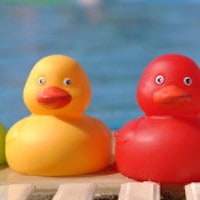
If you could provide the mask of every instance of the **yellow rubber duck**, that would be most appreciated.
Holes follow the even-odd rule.
[[[32,114],[13,125],[8,132],[6,139],[6,157],[10,168],[17,172],[29,175],[52,176],[68,176],[84,174],[96,172],[105,168],[110,164],[111,158],[111,134],[109,129],[98,119],[85,115],[84,112],[90,103],[91,95],[91,89],[89,81],[85,73],[78,62],[69,57],[62,55],[50,55],[37,62],[30,73],[25,86],[23,95],[25,104]]]

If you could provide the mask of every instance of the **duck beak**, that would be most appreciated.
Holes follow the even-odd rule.
[[[44,89],[38,94],[37,99],[38,103],[50,109],[56,109],[61,108],[65,106],[70,103],[70,102],[72,98],[70,94],[66,91],[62,89],[55,87],[49,87]]]
[[[183,90],[184,89],[178,88],[179,87],[173,85],[169,85],[169,86],[164,87],[154,93],[153,97],[153,101],[156,103],[165,104],[165,105],[172,104],[177,104],[190,102],[192,99],[191,95],[190,95]]]

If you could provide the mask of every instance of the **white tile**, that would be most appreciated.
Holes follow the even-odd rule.
[[[95,192],[96,186],[96,184],[92,183],[69,183],[67,184],[63,184],[59,186],[58,190],[55,195],[53,199],[54,200],[64,200],[68,199],[73,200],[92,200]]]
[[[0,188],[0,200],[27,200],[33,191],[34,190],[34,186],[30,184],[12,184],[10,185],[1,185]]]
[[[131,183],[126,183],[121,185],[119,196],[119,200],[160,200],[160,188],[159,184],[158,184],[151,182],[129,182]]]

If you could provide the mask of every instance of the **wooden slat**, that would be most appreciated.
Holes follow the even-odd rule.
[[[109,185],[107,184],[113,185],[113,184],[118,187],[123,183],[130,182],[131,179],[129,179],[121,174],[117,172],[113,171],[113,167],[110,167],[105,170],[95,174],[83,175],[78,176],[74,177],[61,177],[63,178],[57,177],[52,177],[32,176],[27,176],[13,171],[8,168],[1,169],[0,172],[0,185],[17,184],[15,183],[22,184],[26,183],[30,184],[34,184],[36,187],[36,189],[57,189],[61,184],[72,183],[92,182],[97,184],[99,188],[103,185]]]
[[[128,183],[122,184],[120,189],[119,196],[119,200],[160,200],[160,187],[158,184],[151,182],[132,182]]]
[[[34,186],[30,184],[13,184],[11,185],[4,185],[0,186],[0,200],[27,200],[33,191],[34,190]]]
[[[95,192],[96,186],[96,184],[92,183],[72,183],[70,184],[63,184],[59,186],[58,190],[55,195],[53,199],[54,200],[64,200],[68,199],[73,200],[92,200]]]
[[[189,184],[185,186],[185,190],[186,200],[200,200],[200,183],[192,183],[190,184]]]

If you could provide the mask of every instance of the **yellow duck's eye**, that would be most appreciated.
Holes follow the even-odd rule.
[[[188,86],[192,85],[192,78],[188,77],[184,77],[183,82],[186,86]]]
[[[162,84],[164,81],[164,77],[162,75],[158,75],[155,80],[158,85]]]
[[[44,85],[46,83],[46,79],[44,77],[40,77],[37,82],[39,85]]]
[[[64,84],[65,85],[71,85],[72,83],[71,79],[67,78],[66,79],[65,78],[63,82]]]

